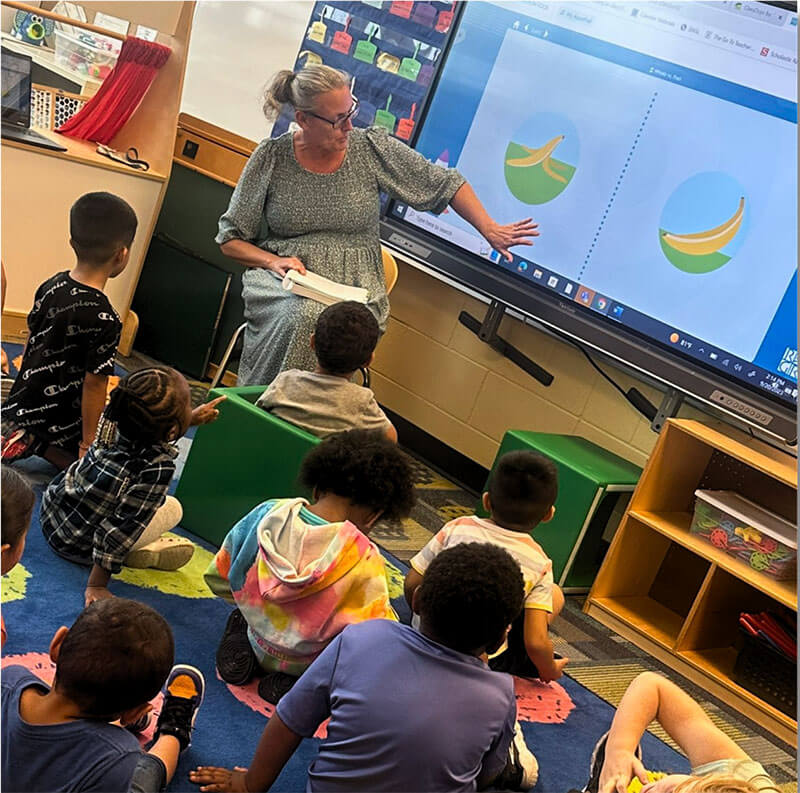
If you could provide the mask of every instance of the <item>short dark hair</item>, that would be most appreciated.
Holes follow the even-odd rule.
[[[367,364],[377,344],[379,336],[379,327],[374,315],[365,305],[352,301],[345,301],[328,306],[318,317],[315,328],[314,341],[315,352],[320,366],[328,372],[339,375],[350,373]]]
[[[15,547],[26,533],[30,525],[31,517],[36,498],[28,480],[13,468],[3,465],[1,469],[1,476],[0,487],[3,495],[0,501],[0,528],[1,536],[0,543]]]
[[[150,607],[132,600],[116,597],[95,601],[83,610],[64,638],[57,660],[54,687],[62,694],[77,704],[83,716],[100,718],[115,717],[126,710],[145,704],[157,694],[167,677],[174,661],[174,644],[172,632],[166,620]]]
[[[498,462],[490,477],[488,488],[493,520],[501,525],[520,526],[535,526],[543,519],[556,500],[558,492],[558,470],[554,463],[543,455],[527,450],[505,453]]]
[[[136,214],[130,205],[120,197],[107,192],[93,192],[81,196],[70,208],[70,241],[77,258],[82,262],[98,266],[107,263],[122,247],[130,247],[133,241],[138,223]]]
[[[185,413],[186,404],[181,398],[178,386],[183,377],[177,371],[168,367],[157,366],[138,370],[124,377],[112,392],[103,419],[113,422],[125,438],[140,445],[147,445],[167,442],[175,433],[179,435],[185,429],[182,425]]]
[[[460,543],[439,553],[430,564],[426,571],[419,589],[418,602],[420,617],[431,630],[436,640],[459,652],[470,653],[482,648],[496,648],[502,640],[505,630],[521,612],[524,595],[524,582],[520,566],[507,551],[495,545],[483,543]]]
[[[414,504],[413,479],[413,468],[407,456],[379,430],[351,430],[330,436],[322,441],[307,454],[301,465],[300,480],[304,486],[322,493],[332,493],[350,500],[353,504],[382,511],[382,518],[395,519],[407,516]]]

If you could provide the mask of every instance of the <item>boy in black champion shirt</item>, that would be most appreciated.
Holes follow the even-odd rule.
[[[20,370],[2,411],[2,460],[7,463],[36,453],[63,469],[84,453],[93,442],[99,418],[105,405],[108,375],[112,374],[121,328],[119,317],[102,291],[108,279],[118,276],[126,268],[137,225],[136,213],[124,200],[109,193],[95,192],[80,197],[70,209],[70,243],[78,261],[73,269],[56,274],[38,287],[28,320],[29,334]]]

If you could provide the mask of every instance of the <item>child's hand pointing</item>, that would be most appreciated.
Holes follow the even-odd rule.
[[[191,426],[195,426],[210,423],[217,419],[219,415],[219,411],[216,406],[228,397],[223,395],[209,402],[199,406],[192,411]]]

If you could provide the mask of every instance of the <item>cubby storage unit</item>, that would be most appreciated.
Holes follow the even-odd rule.
[[[797,460],[759,443],[739,441],[693,420],[670,420],[661,433],[585,604],[585,612],[791,744],[797,741],[797,720],[734,682],[733,671],[740,645],[738,618],[741,611],[797,611],[796,580],[776,581],[689,532],[696,488],[733,490],[796,524]]]

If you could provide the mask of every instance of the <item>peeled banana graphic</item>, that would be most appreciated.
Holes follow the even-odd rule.
[[[519,145],[528,152],[528,156],[520,158],[514,158],[506,160],[506,164],[512,167],[528,167],[537,165],[548,159],[556,148],[564,138],[564,134],[555,137],[542,146],[536,149],[532,149],[521,144]]]
[[[730,242],[739,230],[743,219],[745,204],[745,197],[740,197],[738,207],[733,216],[719,226],[702,232],[678,235],[666,231],[662,233],[662,238],[665,243],[676,250],[689,255],[706,255],[718,251]]]

